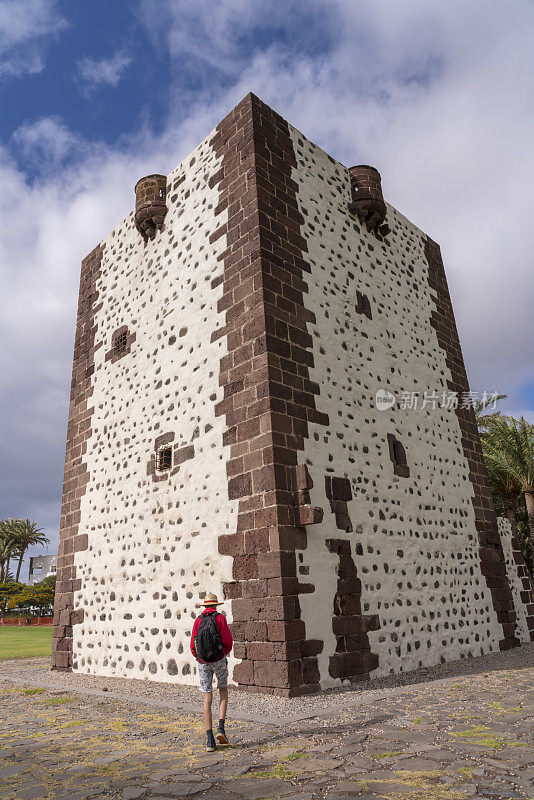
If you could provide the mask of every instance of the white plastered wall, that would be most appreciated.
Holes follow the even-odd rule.
[[[226,336],[210,342],[213,329],[224,324],[224,316],[216,311],[223,287],[212,288],[211,281],[222,273],[222,263],[216,260],[227,244],[225,235],[210,245],[209,235],[226,221],[225,214],[213,215],[219,200],[217,187],[210,189],[207,181],[221,166],[207,139],[168,176],[168,210],[163,231],[145,245],[134,225],[133,213],[107,237],[97,289],[102,306],[96,315],[96,346],[92,421],[86,458],[90,479],[81,502],[80,533],[88,532],[89,549],[74,556],[77,573],[83,586],[75,595],[75,608],[84,608],[85,618],[74,630],[74,671],[190,684],[196,681],[196,662],[189,650],[189,637],[202,592],[211,591],[223,597],[222,584],[232,579],[232,558],[218,554],[218,536],[236,530],[237,501],[228,501],[226,466],[228,455],[223,447],[224,417],[215,417],[215,404],[223,398],[218,378],[220,359],[227,353]],[[194,458],[183,463],[175,475],[156,483],[146,470],[158,435],[174,432],[174,446],[194,445]],[[113,331],[125,324],[137,336],[130,353],[113,363],[105,360]],[[223,607],[232,621],[229,602]]]
[[[304,581],[315,584],[315,592],[299,596],[307,638],[324,640],[324,649],[318,660],[323,688],[340,682],[329,675],[329,659],[337,645],[331,627],[337,560],[325,547],[325,538],[349,538],[362,587],[362,614],[379,614],[380,630],[368,633],[372,652],[380,655],[379,667],[371,674],[375,677],[496,650],[503,635],[480,565],[468,465],[463,453],[457,414],[438,408],[380,411],[375,408],[375,391],[386,388],[400,399],[402,391],[444,391],[450,374],[430,321],[433,303],[428,283],[428,265],[423,252],[424,234],[389,205],[387,218],[392,230],[385,243],[366,231],[347,210],[350,194],[349,171],[291,127],[298,166],[294,170],[312,274],[304,276],[309,288],[304,302],[317,318],[308,328],[313,338],[314,365],[309,376],[321,386],[316,408],[329,414],[329,426],[310,425],[302,460],[307,463],[314,483],[310,502],[325,509],[323,523],[307,527],[308,547],[298,555]],[[347,505],[354,532],[338,531],[325,492],[325,475],[350,478],[353,498]],[[386,434],[394,434],[405,446],[411,477],[395,477]],[[355,311],[357,289],[370,298],[373,320]]]
[[[509,521],[505,518],[499,517],[498,522],[499,531],[505,559],[507,575],[514,602],[516,614],[516,636],[522,642],[530,642],[530,635],[527,622],[527,610],[520,593],[524,591],[521,579],[518,573],[518,565],[516,564],[512,542],[512,529]]]

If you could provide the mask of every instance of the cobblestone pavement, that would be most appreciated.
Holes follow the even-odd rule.
[[[534,798],[534,666],[490,671],[398,688],[385,697],[369,692],[368,703],[361,693],[362,703],[320,711],[320,716],[267,723],[230,717],[227,728],[232,744],[218,749],[215,754],[205,754],[201,716],[107,697],[97,697],[36,687],[26,688],[4,678],[0,682],[3,723],[0,733],[0,796],[5,800],[108,798],[120,800],[186,798],[217,800],[279,798],[290,800],[377,798],[412,800],[458,800]]]

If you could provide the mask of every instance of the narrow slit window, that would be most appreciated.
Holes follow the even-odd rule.
[[[160,472],[165,471],[171,469],[172,463],[172,446],[160,448],[157,453],[157,458],[156,469]]]
[[[401,477],[410,477],[410,472],[405,449],[402,443],[392,434],[388,434],[387,437],[388,441],[390,458],[394,467],[394,475]]]
[[[370,301],[368,297],[357,289],[356,296],[356,304],[355,309],[357,313],[365,315],[369,320],[372,320],[372,313]]]

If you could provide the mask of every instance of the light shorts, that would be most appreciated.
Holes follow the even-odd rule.
[[[200,691],[204,693],[211,693],[213,689],[213,676],[217,676],[217,689],[226,688],[228,684],[228,665],[227,658],[224,657],[218,661],[210,663],[198,663],[198,671],[200,683]]]

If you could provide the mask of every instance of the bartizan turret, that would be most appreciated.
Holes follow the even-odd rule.
[[[387,210],[382,191],[380,174],[376,168],[368,165],[358,165],[349,168],[351,183],[351,201],[348,207],[350,212],[356,214],[361,222],[366,225],[367,229],[384,236],[390,232],[390,228],[385,221]]]
[[[166,196],[167,179],[165,175],[157,174],[151,174],[138,180],[135,186],[136,205],[135,214],[135,226],[145,240],[154,239],[156,231],[161,229],[167,211]]]

